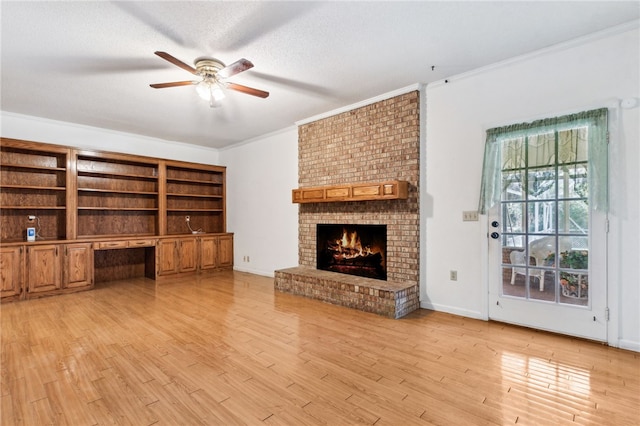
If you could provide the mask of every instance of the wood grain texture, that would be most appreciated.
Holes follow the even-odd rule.
[[[354,201],[387,200],[406,200],[408,197],[408,191],[409,185],[407,181],[390,181],[385,182],[346,184],[318,187],[292,189],[292,203],[320,203]]]
[[[4,138],[0,138],[0,240],[7,242],[24,241],[27,216],[34,215],[41,219],[40,235],[47,240],[70,240],[123,235],[172,235],[186,233],[184,215],[193,217],[204,232],[226,232],[226,226],[226,171],[225,167],[110,152],[81,150],[64,146]]]
[[[2,305],[1,398],[1,424],[12,425],[59,424],[88,425],[111,423],[145,425],[157,424],[344,425],[350,424],[389,425],[497,425],[501,424],[550,425],[632,425],[640,423],[640,354],[608,347],[600,344],[512,326],[420,310],[398,321],[273,291],[273,279],[228,271],[155,282],[144,278],[99,284],[94,291]]]

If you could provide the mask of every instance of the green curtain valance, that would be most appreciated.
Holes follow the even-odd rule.
[[[490,208],[499,203],[502,191],[501,176],[504,155],[513,155],[517,154],[502,152],[502,142],[507,139],[528,138],[549,133],[555,133],[582,127],[587,127],[588,142],[588,156],[590,199],[591,209],[606,211],[608,207],[608,184],[607,180],[608,172],[607,126],[608,120],[608,112],[606,108],[597,109],[553,118],[548,118],[528,123],[520,123],[487,130],[479,205],[478,210],[479,214],[486,214]],[[507,159],[513,162],[516,157]]]

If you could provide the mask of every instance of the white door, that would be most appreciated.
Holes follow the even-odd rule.
[[[606,260],[607,214],[591,210],[589,200],[589,170],[586,127],[532,136],[524,136],[502,141],[502,201],[489,212],[489,315],[491,319],[601,341],[607,341]]]

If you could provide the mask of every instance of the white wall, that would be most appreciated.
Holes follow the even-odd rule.
[[[640,108],[620,109],[616,107],[623,98],[640,98],[639,24],[635,23],[581,41],[550,49],[450,79],[426,86],[427,118],[426,141],[426,207],[422,213],[422,221],[426,228],[426,273],[421,284],[421,305],[425,307],[480,318],[488,318],[486,258],[487,254],[486,221],[462,222],[462,211],[477,209],[486,129],[493,127],[601,107],[610,107],[612,132],[611,149],[611,229],[609,237],[609,305],[612,316],[609,326],[609,344],[640,351],[640,316],[639,181],[638,166],[640,158],[639,144]],[[449,270],[458,270],[458,282],[449,281]]]
[[[89,149],[116,152],[160,158],[211,164],[218,164],[218,153],[216,149],[176,142],[163,140],[105,129],[52,120],[0,111],[0,133],[3,137]]]
[[[274,270],[298,266],[298,205],[291,202],[291,190],[298,186],[298,136],[296,126],[282,131],[253,140],[248,143],[220,151],[220,164],[227,166],[227,230],[234,233],[234,253],[235,265],[234,269],[268,276],[274,276]],[[244,261],[246,255],[250,261]]]

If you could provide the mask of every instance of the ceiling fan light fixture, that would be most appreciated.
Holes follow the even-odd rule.
[[[211,93],[211,94],[213,98],[217,101],[221,101],[225,98],[225,94],[221,87],[218,85],[212,86]]]
[[[219,102],[225,98],[224,92],[217,81],[212,79],[206,78],[196,85],[196,90],[199,96],[204,100],[210,103],[210,107],[219,106]]]

